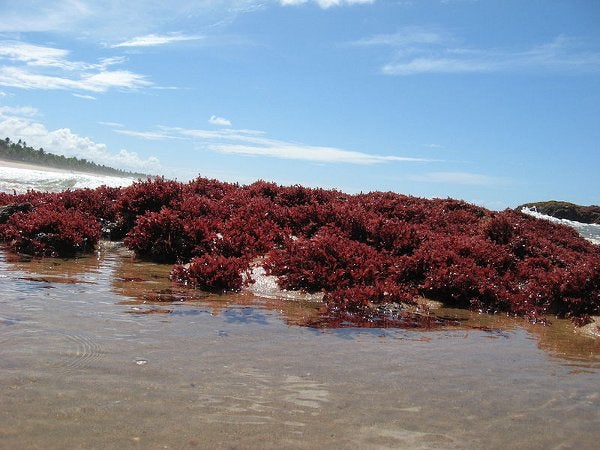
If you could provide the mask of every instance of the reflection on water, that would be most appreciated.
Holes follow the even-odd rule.
[[[432,330],[406,329],[320,329],[297,326],[319,320],[320,304],[309,299],[295,300],[273,296],[257,297],[251,292],[226,296],[210,295],[172,284],[168,279],[169,267],[136,261],[124,249],[107,244],[96,255],[75,260],[40,259],[28,261],[0,251],[0,448],[234,448],[594,448],[600,437],[600,342],[574,333],[570,322],[556,320],[549,326],[532,325],[510,317],[475,314],[467,311],[442,309],[436,315],[461,325]]]

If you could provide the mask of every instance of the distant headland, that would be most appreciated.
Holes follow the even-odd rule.
[[[16,143],[10,140],[7,136],[4,140],[0,139],[0,160],[23,163],[36,166],[66,170],[79,172],[83,172],[129,178],[140,178],[144,179],[151,176],[143,173],[126,171],[94,163],[85,159],[80,159],[73,157],[67,157],[47,152],[43,148],[35,149],[19,139]]]

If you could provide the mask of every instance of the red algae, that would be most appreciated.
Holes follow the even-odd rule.
[[[206,291],[238,291],[250,280],[250,262],[260,260],[269,275],[277,276],[280,288],[325,294],[326,315],[332,323],[363,323],[374,324],[434,321],[421,315],[380,313],[385,305],[412,305],[418,295],[442,302],[448,306],[490,312],[505,312],[528,318],[532,322],[545,321],[545,316],[555,315],[586,323],[589,317],[600,314],[600,248],[584,240],[573,229],[533,218],[512,210],[496,212],[453,199],[422,199],[388,192],[348,195],[337,191],[294,186],[284,187],[262,181],[246,186],[199,178],[186,184],[159,178],[139,181],[126,188],[102,188],[52,193],[29,192],[21,195],[2,194],[0,204],[23,205],[23,209],[3,208],[0,235],[15,251],[42,256],[70,256],[95,249],[100,233],[121,240],[141,259],[174,265],[171,278]]]
[[[74,209],[68,209],[61,205],[42,205],[29,212],[15,212],[2,227],[2,234],[5,240],[10,241],[12,246],[16,251],[35,255],[61,257],[74,255],[79,252],[88,252],[94,249],[100,237],[100,223],[88,214]]]
[[[227,291],[239,291],[248,279],[244,279],[243,274],[249,271],[248,261],[243,258],[228,257],[220,255],[214,255],[206,254],[192,259],[190,263],[186,265],[176,265],[172,272],[172,278],[183,283],[188,283],[197,288],[208,291],[226,292]]]

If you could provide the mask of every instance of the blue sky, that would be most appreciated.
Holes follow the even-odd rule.
[[[415,0],[411,1],[353,0],[226,0],[212,1],[98,0],[0,1],[0,135],[57,153],[80,157],[116,167],[164,175],[184,181],[199,175],[246,184],[261,179],[282,183],[335,188],[351,193],[384,190],[424,197],[455,197],[499,210],[529,201],[557,199],[586,204],[600,203],[600,0],[573,0]]]

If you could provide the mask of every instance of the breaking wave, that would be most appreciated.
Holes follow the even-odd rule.
[[[600,245],[600,224],[588,224],[564,219],[560,219],[540,213],[533,206],[532,208],[524,207],[520,210],[526,214],[545,220],[570,226],[576,229],[582,237],[595,244]]]
[[[51,192],[58,192],[70,189],[75,189],[88,188],[93,189],[103,185],[114,187],[126,186],[136,181],[132,178],[117,177],[97,174],[61,171],[49,171],[25,168],[0,166],[0,191],[8,193],[23,193],[29,190],[33,190]]]

